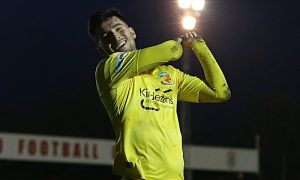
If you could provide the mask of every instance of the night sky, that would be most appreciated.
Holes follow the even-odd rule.
[[[93,12],[114,6],[119,8],[125,16],[128,23],[133,26],[137,34],[137,47],[141,48],[157,44],[166,40],[173,39],[182,33],[180,18],[182,11],[178,8],[176,0],[130,0],[124,1],[112,0],[106,1],[96,0],[80,1],[76,0],[60,1],[56,0],[40,1],[11,0],[0,3],[0,21],[1,25],[0,36],[0,81],[1,85],[0,94],[0,132],[12,132],[85,137],[108,138],[112,139],[114,135],[109,121],[98,98],[94,77],[94,71],[97,64],[103,57],[98,54],[92,41],[87,32],[87,19]],[[249,1],[227,0],[207,0],[205,9],[200,16],[197,30],[203,37],[216,58],[226,77],[232,92],[232,98],[227,102],[220,104],[191,104],[191,123],[192,127],[191,140],[193,144],[219,146],[254,147],[254,134],[261,134],[261,141],[266,153],[275,149],[275,156],[284,152],[294,157],[300,146],[299,136],[300,84],[298,72],[300,66],[299,59],[299,11],[297,7],[288,1]],[[192,68],[188,73],[199,76],[203,79],[203,73],[200,66],[195,58],[191,58],[189,62]],[[180,68],[182,61],[173,65]]]

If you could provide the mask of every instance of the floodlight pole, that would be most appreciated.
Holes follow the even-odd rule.
[[[181,127],[183,139],[183,144],[187,145],[191,145],[191,105],[188,103],[182,102],[180,108],[181,111],[180,116]],[[192,51],[188,50],[187,50],[183,52],[182,63],[182,68],[183,72],[190,72],[191,70],[191,59]],[[179,1],[179,7],[184,9],[185,13],[183,14],[188,15],[195,17],[199,17],[200,16],[200,12],[204,6],[204,0],[203,2],[203,6],[200,8],[196,10],[192,7],[192,9],[193,10],[188,9],[191,8],[191,7],[180,7],[180,4],[183,4],[183,0],[178,0],[182,2],[180,3]],[[189,148],[185,148],[184,152],[184,156],[185,166],[186,167],[191,167],[191,161],[190,152],[187,152],[191,149]],[[185,179],[188,180],[192,180],[193,178],[193,174],[191,169],[190,168],[186,168],[185,171]],[[191,0],[187,6],[192,6],[193,1],[195,1],[196,0]]]
[[[187,145],[191,145],[191,105],[190,103],[182,102],[180,107],[181,111],[180,116],[182,133],[183,137],[183,144]],[[191,62],[191,51],[184,51],[182,58],[182,71],[185,72],[190,72],[191,68],[190,64]],[[186,147],[184,153],[185,167],[190,167],[190,160],[191,162],[190,152],[187,152],[191,149]],[[185,171],[185,179],[188,180],[192,180],[193,178],[192,170],[190,168],[186,168]]]

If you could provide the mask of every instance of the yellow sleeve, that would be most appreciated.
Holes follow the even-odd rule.
[[[167,62],[176,60],[180,58],[182,54],[182,48],[181,44],[174,40],[170,40],[163,43],[150,47],[139,50],[128,52],[117,52],[109,56],[104,65],[104,78],[110,87],[112,87],[123,80],[125,80],[134,76],[141,72],[146,71],[157,66]]]
[[[193,102],[199,102],[199,94],[203,93],[201,92],[204,86],[206,86],[206,85],[202,80],[197,77],[193,76],[191,76],[177,69],[176,76],[177,76],[178,86],[178,101]]]
[[[204,71],[205,77],[207,84],[202,83],[201,88],[199,92],[199,102],[219,102],[227,100],[231,97],[231,93],[223,73],[217,62],[209,49],[206,44],[203,40],[195,40],[192,45],[193,50],[202,67]]]

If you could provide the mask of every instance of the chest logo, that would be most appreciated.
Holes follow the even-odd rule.
[[[166,85],[171,85],[175,84],[175,82],[172,78],[168,72],[160,72],[157,74],[157,78],[158,77],[162,79],[161,82],[161,84]]]

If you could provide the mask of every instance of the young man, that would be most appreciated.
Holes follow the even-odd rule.
[[[133,28],[126,23],[117,9],[110,9],[103,12],[99,12],[90,17],[89,22],[89,33],[96,43],[99,51],[108,56],[98,64],[96,71],[96,83],[100,98],[111,120],[116,136],[116,155],[113,170],[125,179],[176,180],[184,179],[183,171],[184,165],[182,147],[182,139],[177,116],[177,101],[198,102],[221,102],[230,99],[230,92],[223,74],[216,61],[203,40],[194,32],[190,32],[186,33],[176,40],[170,40],[154,46],[137,50],[135,42],[136,34]],[[171,66],[164,66],[162,64],[179,59],[182,54],[182,45],[192,48],[203,68],[207,84],[198,78],[190,76]]]

